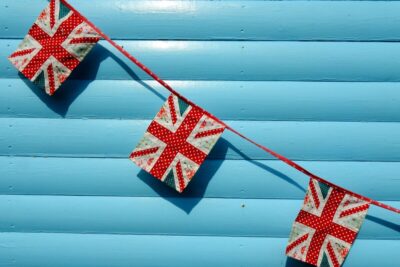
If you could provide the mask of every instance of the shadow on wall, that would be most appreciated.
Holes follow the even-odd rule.
[[[96,79],[101,62],[110,57],[134,80],[149,90],[155,95],[165,102],[166,98],[156,90],[141,80],[133,70],[134,64],[129,65],[120,58],[98,43],[85,59],[78,66],[67,80],[53,96],[47,95],[44,90],[40,89],[34,84],[28,80],[20,73],[18,73],[20,77],[26,84],[38,97],[38,98],[52,110],[61,116],[65,117],[70,106],[92,81]],[[181,194],[168,187],[143,170],[137,176],[147,184],[162,197],[181,209],[188,213],[198,204],[204,195],[209,182],[219,168],[223,161],[221,160],[206,160],[200,168],[196,176],[185,191]],[[291,185],[306,193],[306,190],[300,184],[285,174],[258,161],[254,161],[239,149],[223,138],[221,138],[209,155],[210,158],[225,158],[228,148],[241,156],[242,158],[284,180]],[[371,215],[367,215],[366,219],[400,232],[400,225]],[[289,258],[285,266],[309,266],[309,265]],[[85,77],[85,80],[80,80],[79,77]]]
[[[84,60],[78,66],[71,75],[53,96],[47,95],[45,91],[39,88],[33,83],[28,80],[19,72],[21,78],[26,84],[37,96],[40,100],[56,113],[65,118],[71,105],[87,87],[92,81],[96,79],[101,62],[108,58],[113,59],[132,79],[145,87],[162,100],[165,101],[165,97],[140,79],[133,70],[134,64],[129,65],[116,55],[100,44],[97,44]],[[145,171],[141,171],[137,176],[141,179],[161,196],[183,210],[188,213],[196,206],[204,195],[208,184],[211,179],[217,171],[222,163],[222,160],[208,160],[203,163],[196,176],[185,191],[181,194],[166,186]],[[209,155],[210,158],[224,158],[229,147],[230,148],[247,160],[293,185],[303,191],[306,190],[292,179],[284,174],[257,161],[251,161],[251,159],[225,139],[221,138]],[[84,80],[79,79],[84,76]]]
[[[93,80],[96,80],[98,70],[101,62],[110,57],[121,66],[124,71],[134,80],[152,92],[161,99],[165,101],[165,97],[140,79],[131,68],[135,65],[130,66],[119,57],[98,43],[83,61],[82,61],[72,73],[70,77],[63,83],[53,96],[47,95],[45,91],[39,88],[33,83],[26,79],[24,75],[17,73],[25,83],[37,96],[37,97],[53,111],[63,117],[65,117],[71,105]],[[85,77],[85,80],[80,80],[80,77]]]
[[[193,179],[183,193],[179,193],[164,184],[145,171],[141,170],[137,176],[156,192],[161,197],[162,197],[184,211],[189,214],[193,209],[201,200],[205,193],[208,185],[211,179],[218,170],[223,162],[223,160],[205,160]],[[253,161],[237,148],[224,138],[221,137],[207,158],[213,158],[224,159],[229,148],[240,155],[246,160],[282,179],[304,192],[306,191],[302,186],[286,175],[268,166],[257,161]]]
[[[377,216],[367,215],[365,218],[365,219],[381,225],[387,228],[389,228],[398,232],[400,232],[400,225],[393,222],[388,221],[381,218],[375,217]]]
[[[154,177],[145,171],[141,170],[138,175],[139,178],[155,191],[158,195],[162,197],[184,211],[189,214],[193,209],[201,200],[205,193],[208,184],[219,168],[223,161],[219,160],[205,160],[186,189],[181,193],[179,193]],[[210,153],[208,157],[215,157],[216,154],[221,155],[225,155],[227,151],[228,147],[225,143],[229,143],[224,138],[220,138],[217,144],[220,148],[218,150],[214,148]]]
[[[286,262],[285,267],[309,267],[314,265],[312,265],[298,260],[288,257],[286,257]]]
[[[271,173],[279,178],[284,180],[288,183],[292,185],[301,191],[305,193],[306,189],[301,186],[301,185],[291,178],[283,173],[260,162],[258,161],[254,161],[239,149],[232,144],[230,142],[226,141],[227,144],[229,148],[230,148],[234,151],[244,159],[250,162],[258,167],[263,169]]]

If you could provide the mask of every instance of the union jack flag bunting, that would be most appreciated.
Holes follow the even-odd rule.
[[[131,154],[130,159],[140,167],[158,179],[180,192],[184,190],[223,132],[225,128],[225,126],[206,115],[200,108],[190,105],[174,95],[170,95],[148,128],[144,136]]]
[[[365,201],[345,193],[341,190],[327,185],[314,179],[310,179],[308,190],[302,208],[293,225],[288,245],[286,249],[286,254],[291,257],[318,267],[337,267],[341,266],[353,243],[369,208],[369,203]]]
[[[14,66],[25,76],[40,87],[44,89],[49,95],[53,95],[54,93],[84,58],[98,41],[100,36],[95,30],[86,23],[83,20],[77,13],[70,10],[58,0],[51,0],[49,4],[41,13],[15,52],[10,55],[9,59]]]

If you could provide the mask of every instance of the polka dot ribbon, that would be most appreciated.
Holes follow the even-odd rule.
[[[107,41],[131,61],[135,64],[160,84],[169,91],[187,103],[200,109],[207,115],[223,125],[230,131],[256,146],[278,159],[284,162],[290,166],[305,174],[310,177],[353,196],[368,202],[379,207],[398,213],[400,213],[400,209],[391,206],[369,198],[348,190],[332,183],[312,173],[298,164],[289,159],[258,143],[240,133],[212,114],[203,109],[179,93],[142,63],[134,57],[122,47],[116,43],[96,26],[85,17],[65,0],[60,0],[63,4],[80,16],[84,21],[94,29]]]

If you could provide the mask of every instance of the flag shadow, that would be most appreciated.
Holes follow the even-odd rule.
[[[201,200],[204,196],[208,185],[210,181],[222,164],[223,160],[211,160],[209,159],[204,161],[190,183],[185,190],[181,193],[178,192],[164,183],[155,178],[144,170],[141,170],[137,176],[140,179],[156,192],[158,195],[184,211],[188,214],[192,211],[194,207],[198,205]],[[219,158],[223,155],[225,155],[228,148],[225,144],[224,139],[220,138],[216,145],[217,149],[212,149],[209,155],[209,158]]]
[[[96,80],[97,75],[101,62],[108,58],[112,58],[131,78],[152,92],[164,101],[165,97],[140,79],[135,73],[130,66],[119,57],[98,43],[82,62],[74,69],[69,77],[59,88],[54,95],[50,96],[42,89],[38,87],[18,71],[19,76],[38,98],[49,108],[54,112],[58,114],[62,117],[66,116],[71,105],[82,93],[89,85],[92,81]]]
[[[189,214],[193,209],[201,200],[204,196],[208,185],[210,181],[222,164],[228,149],[231,149],[240,155],[246,160],[284,180],[296,187],[303,192],[307,191],[302,186],[286,175],[276,170],[257,161],[253,161],[224,138],[220,138],[208,157],[201,166],[199,170],[183,193],[179,193],[143,170],[138,173],[137,177],[145,183],[161,197],[170,202],[187,213]],[[219,159],[217,160],[211,160],[213,159]]]
[[[286,260],[285,267],[308,267],[313,266],[313,265],[297,260],[290,257],[286,257]]]

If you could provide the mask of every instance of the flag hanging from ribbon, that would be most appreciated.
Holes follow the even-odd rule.
[[[176,96],[171,94],[151,123],[143,137],[130,156],[132,161],[158,179],[180,192],[184,190],[223,132],[225,128],[225,126],[206,115],[203,110],[188,104]]]
[[[47,7],[43,10],[15,52],[10,55],[9,59],[14,66],[25,76],[39,87],[45,90],[49,95],[53,95],[54,93],[84,58],[101,37],[95,30],[84,21],[80,15],[72,11],[58,0],[51,0]]]
[[[122,47],[115,42],[65,0],[50,0],[49,4],[42,12],[29,31],[27,35],[14,53],[9,56],[10,62],[29,79],[43,88],[48,94],[52,95],[89,52],[102,36],[103,38],[156,81],[172,93],[172,98],[180,103],[185,103],[190,109],[197,110],[197,114],[202,114],[207,119],[202,122],[209,125],[203,127],[217,127],[209,132],[204,130],[200,126],[199,134],[190,138],[194,140],[185,140],[186,144],[192,142],[201,146],[196,148],[203,153],[193,159],[184,153],[178,152],[171,165],[175,166],[178,162],[177,158],[182,155],[193,163],[194,168],[189,168],[192,174],[185,177],[180,174],[185,167],[173,168],[172,174],[178,180],[173,180],[176,190],[182,191],[203,161],[225,128],[242,138],[301,172],[322,182],[329,186],[363,201],[400,214],[400,209],[391,206],[355,193],[340,187],[312,173],[298,164],[249,138],[239,132],[183,96]],[[146,155],[136,154],[144,144],[139,144],[137,148],[131,155],[131,159],[160,179],[165,180],[171,185],[171,176],[160,175],[161,171],[155,171],[152,164],[160,157],[162,150],[171,145],[176,146],[175,139],[168,139],[168,143],[161,143],[166,147],[158,149],[154,158],[150,156],[150,152],[146,150]],[[145,164],[143,159],[147,157],[149,159]],[[147,132],[142,141],[146,139]],[[179,113],[174,116],[179,117]]]
[[[293,225],[286,251],[287,255],[296,259],[321,267],[337,267],[341,266],[353,243],[369,208],[369,203],[356,197],[350,195],[337,188],[331,187],[324,183],[320,182],[315,179],[310,179],[309,185],[302,208]]]

